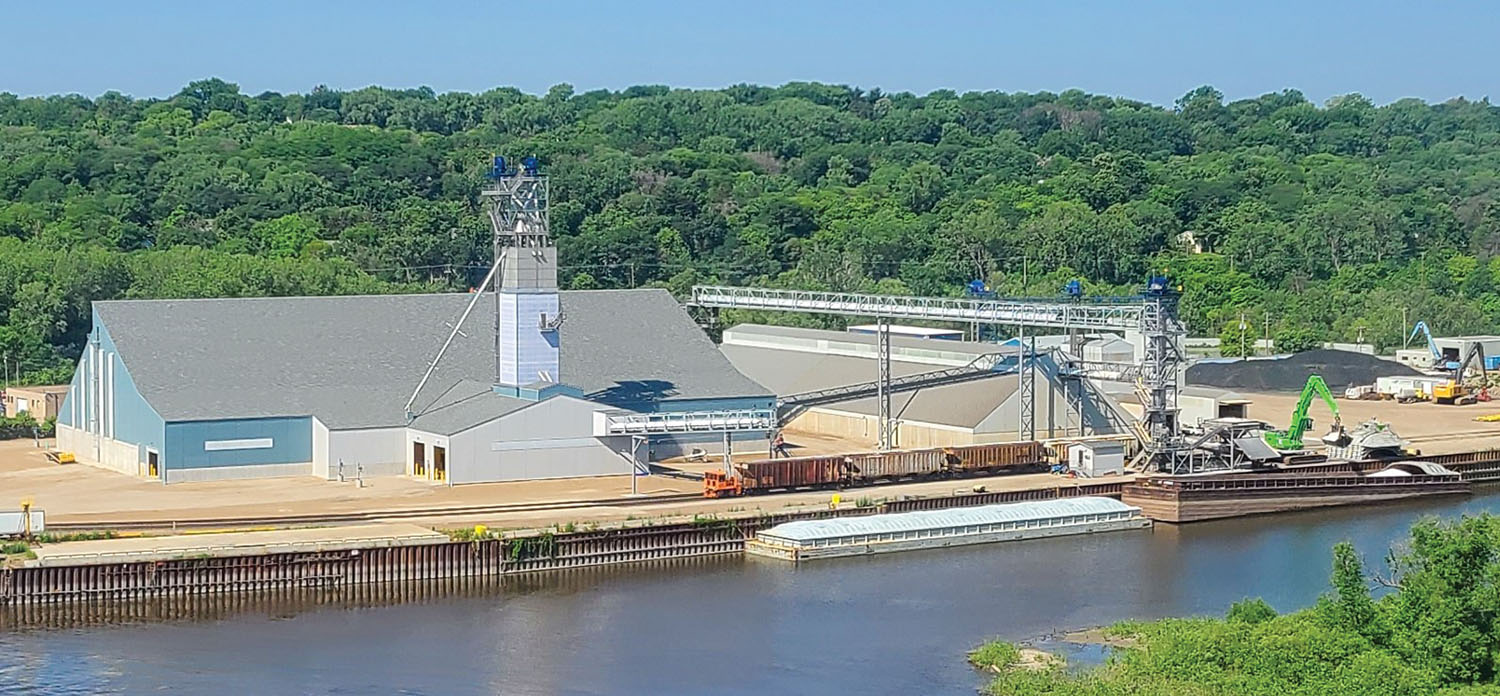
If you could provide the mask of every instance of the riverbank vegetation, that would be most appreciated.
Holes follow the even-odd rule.
[[[1238,334],[1241,315],[1255,334],[1280,335],[1287,345],[1362,338],[1384,347],[1400,344],[1404,312],[1449,335],[1488,332],[1500,317],[1500,109],[1483,101],[1373,103],[1355,93],[1314,105],[1293,89],[1230,102],[1209,86],[1191,91],[1169,107],[1072,90],[1061,93],[933,92],[924,96],[810,83],[701,90],[646,86],[578,93],[565,84],[535,96],[507,87],[476,94],[378,88],[245,95],[232,83],[212,78],[191,83],[169,99],[137,99],[117,93],[22,98],[0,92],[0,351],[28,382],[64,382],[89,330],[92,300],[463,290],[482,279],[489,259],[488,223],[476,197],[492,154],[538,155],[552,178],[552,217],[566,287],[577,289],[657,285],[682,293],[695,282],[954,296],[973,278],[1004,294],[1057,295],[1067,278],[1083,277],[1089,293],[1132,292],[1151,268],[1168,268],[1184,285],[1183,317],[1197,335]],[[827,323],[835,318],[742,314],[727,319]]]
[[[1126,623],[1108,629],[1108,634],[1121,640],[1106,665],[1083,670],[1015,668],[1018,650],[1005,644],[980,646],[969,658],[979,667],[999,667],[987,691],[995,695],[1106,696],[1129,694],[1137,696],[1428,696],[1496,696],[1500,689],[1500,519],[1486,515],[1453,522],[1421,521],[1413,527],[1409,542],[1392,550],[1379,572],[1369,572],[1350,544],[1339,544],[1333,552],[1332,591],[1310,608],[1281,616],[1259,599],[1236,603],[1223,619],[1199,618]]]

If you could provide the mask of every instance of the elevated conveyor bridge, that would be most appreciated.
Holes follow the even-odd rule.
[[[879,448],[891,447],[890,396],[895,385],[889,370],[891,319],[1013,325],[1016,329],[1021,368],[1036,355],[1034,334],[1028,335],[1026,327],[1045,327],[1071,331],[1104,330],[1139,332],[1145,343],[1140,365],[1091,364],[1069,356],[1070,364],[1058,372],[1061,377],[1113,372],[1112,378],[1135,382],[1141,390],[1145,420],[1135,431],[1143,437],[1148,465],[1163,472],[1184,473],[1200,468],[1178,425],[1177,391],[1182,361],[1181,340],[1185,330],[1175,314],[1180,288],[1173,288],[1165,275],[1153,275],[1137,297],[1086,298],[1079,296],[1064,298],[924,297],[695,285],[690,304],[704,308],[796,312],[877,318],[877,356],[880,378],[875,392],[880,404]],[[1020,400],[1018,433],[1024,438],[1036,439],[1034,369],[1012,369],[1018,377]],[[1086,379],[1065,379],[1069,415],[1082,435]],[[798,395],[800,400],[860,398],[865,392],[851,389],[844,394]],[[991,376],[960,368],[954,379],[981,378]]]
[[[694,286],[691,304],[708,307],[879,317],[885,319],[943,321],[1077,329],[1140,330],[1143,304],[1136,298],[1104,298],[1073,301],[1045,298],[950,298],[883,295],[715,286]]]

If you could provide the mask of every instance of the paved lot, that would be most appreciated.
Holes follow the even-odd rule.
[[[0,440],[0,508],[11,508],[28,496],[54,522],[86,522],[92,519],[194,519],[422,508],[446,506],[621,498],[631,490],[628,476],[509,483],[483,484],[449,487],[402,477],[381,477],[367,480],[361,489],[354,482],[341,483],[306,477],[234,481],[192,482],[167,485],[81,464],[55,465],[28,443]],[[640,491],[652,494],[694,492],[702,489],[697,482],[648,476],[639,480]]]
[[[146,520],[194,520],[376,511],[413,511],[459,506],[587,501],[630,500],[630,479],[624,476],[447,487],[401,477],[372,478],[364,486],[305,478],[180,483],[168,486],[79,464],[52,465],[30,440],[0,441],[0,509],[14,508],[22,498],[30,498],[56,523]],[[794,506],[827,506],[831,493],[826,491],[720,500],[664,501],[659,504],[599,505],[584,509],[474,514],[454,513],[420,519],[423,523],[448,525],[482,523],[508,527],[531,526],[560,521],[620,521],[634,518],[761,511],[778,512]],[[1500,404],[1461,406],[1339,400],[1345,425],[1351,427],[1372,416],[1390,424],[1425,452],[1435,453],[1500,447],[1500,423],[1475,423],[1473,417],[1500,411]],[[936,481],[844,491],[846,505],[862,497],[942,494],[982,484],[992,490],[1052,486],[1068,482],[1045,474],[956,481]],[[1284,427],[1295,403],[1296,395],[1248,393],[1254,401],[1249,415]],[[639,491],[648,498],[697,493],[702,487],[694,481],[655,476],[638,479]],[[795,455],[864,449],[861,444],[794,433],[788,437]],[[1314,437],[1323,433],[1332,421],[1322,404],[1313,405]],[[716,457],[681,465],[684,469],[701,471],[722,466]],[[761,451],[738,452],[736,460],[764,457]]]
[[[1442,405],[1430,403],[1402,404],[1391,401],[1353,401],[1340,398],[1337,402],[1340,408],[1343,424],[1351,429],[1363,421],[1373,418],[1392,425],[1397,433],[1413,441],[1413,445],[1427,453],[1442,453],[1500,447],[1500,423],[1485,423],[1472,420],[1477,416],[1500,412],[1500,403],[1482,403],[1465,406]],[[1278,427],[1287,427],[1299,395],[1284,393],[1263,393],[1241,392],[1253,401],[1249,409],[1249,417],[1267,421]],[[1315,401],[1309,413],[1314,422],[1311,435],[1313,440],[1327,432],[1333,420],[1322,401]]]
[[[327,551],[404,546],[445,542],[448,536],[415,524],[371,524],[352,526],[225,533],[122,538],[36,545],[33,549],[36,566],[81,565],[208,556],[221,557],[296,552]]]

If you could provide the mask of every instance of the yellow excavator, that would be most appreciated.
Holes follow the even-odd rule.
[[[1446,364],[1452,371],[1452,377],[1449,381],[1437,385],[1433,388],[1432,397],[1435,402],[1441,404],[1464,405],[1491,400],[1487,391],[1488,375],[1485,364],[1486,360],[1482,344],[1473,341],[1461,361]],[[1465,382],[1465,377],[1471,364],[1478,367],[1480,377],[1477,389],[1471,387]]]

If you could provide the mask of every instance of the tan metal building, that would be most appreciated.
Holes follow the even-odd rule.
[[[39,422],[56,417],[69,387],[68,385],[46,385],[48,386],[10,387],[4,391],[4,415],[12,419],[20,413],[26,412]]]
[[[878,377],[874,335],[780,326],[740,325],[725,331],[720,349],[737,370],[781,396],[871,382]],[[1018,376],[1008,375],[896,394],[891,397],[892,416],[897,426],[893,445],[904,449],[1016,441],[1019,422]],[[978,356],[1012,349],[997,344],[892,336],[891,365],[893,376],[899,377],[966,365]],[[811,433],[872,444],[877,440],[879,404],[873,397],[808,409],[788,424],[787,431]],[[1043,438],[1077,435],[1077,424],[1070,421],[1061,380],[1039,368],[1035,371],[1037,436]],[[1123,432],[1119,418],[1096,404],[1085,408],[1089,431],[1097,434]]]

